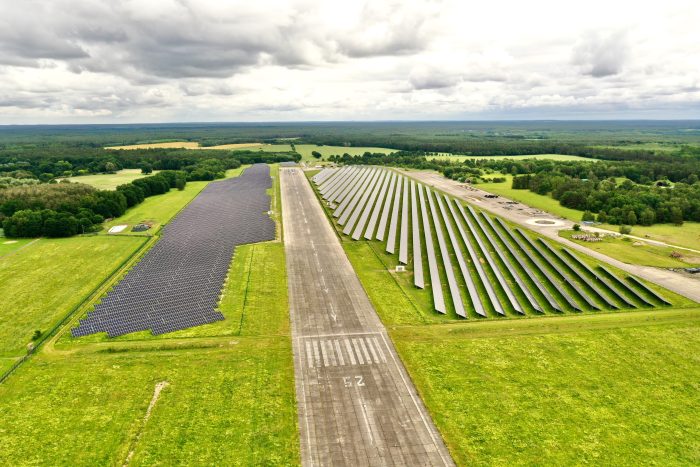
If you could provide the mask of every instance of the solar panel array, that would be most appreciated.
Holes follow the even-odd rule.
[[[458,317],[523,315],[529,313],[554,313],[625,309],[669,304],[667,300],[632,276],[624,281],[602,266],[596,271],[567,249],[558,249],[542,239],[536,241],[520,229],[514,229],[502,220],[482,213],[397,172],[386,168],[366,166],[347,166],[340,168],[324,169],[312,178],[322,199],[326,201],[343,233],[354,239],[379,240],[387,253],[398,256],[398,262],[412,267],[414,286],[431,290],[434,310],[442,314],[453,312]],[[424,273],[423,261],[429,266]]]
[[[155,335],[222,320],[224,316],[216,309],[236,245],[275,240],[275,223],[267,213],[270,208],[270,198],[266,191],[272,186],[268,165],[255,163],[238,177],[210,183],[203,191],[164,228],[161,238],[125,276],[70,333],[76,337],[102,332],[111,337],[148,329]]]

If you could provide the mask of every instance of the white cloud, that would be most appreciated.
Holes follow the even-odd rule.
[[[700,6],[694,1],[651,2],[595,0],[574,4],[553,0],[466,2],[456,0],[374,1],[357,2],[296,0],[292,1],[138,0],[24,0],[0,0],[0,123],[216,120],[297,120],[470,118],[645,117],[669,118],[694,116],[700,100]]]

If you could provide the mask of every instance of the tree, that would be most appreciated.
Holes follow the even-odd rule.
[[[4,220],[3,225],[5,236],[13,238],[20,237],[37,237],[41,235],[43,222],[41,213],[37,211],[27,210],[21,210],[16,212],[10,217]]]
[[[604,223],[606,223],[608,220],[607,213],[604,211],[600,211],[597,216],[597,222]]]
[[[578,224],[574,224],[572,228],[573,228],[574,231],[579,231],[581,230],[581,226]]]
[[[587,210],[583,213],[582,217],[582,221],[587,222],[585,221],[591,222],[595,220],[595,218],[592,212]]]
[[[112,162],[106,162],[105,165],[105,172],[109,173],[113,173],[116,172],[117,168],[116,164],[115,164]]]
[[[313,157],[317,159],[321,159],[322,155],[320,152],[316,151],[312,151],[311,153]]]
[[[639,222],[642,225],[648,226],[653,224],[655,220],[655,213],[652,209],[648,208],[646,208],[641,212]]]
[[[153,172],[153,168],[151,164],[147,162],[143,162],[140,166],[142,174],[150,174]]]
[[[670,221],[675,224],[681,226],[679,225],[683,225],[683,215],[682,211],[679,207],[675,206],[672,206],[670,212]]]
[[[630,225],[635,225],[637,222],[637,217],[634,211],[629,211],[626,217],[626,222]]]
[[[630,234],[632,230],[630,226],[625,225],[621,225],[619,228],[619,230],[620,234],[625,235],[626,235]]]

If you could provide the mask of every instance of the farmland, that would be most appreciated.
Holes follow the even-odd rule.
[[[117,186],[131,182],[134,180],[148,176],[142,173],[140,169],[122,169],[113,174],[104,174],[88,175],[75,177],[71,177],[64,179],[75,183],[81,183],[89,185],[102,190],[111,190],[116,189]],[[158,172],[156,170],[153,175]]]

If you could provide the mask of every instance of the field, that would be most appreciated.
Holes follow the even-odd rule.
[[[502,156],[474,156],[456,155],[445,153],[440,153],[437,155],[426,157],[429,159],[440,159],[454,161],[461,161],[473,159],[480,160],[499,160],[504,159],[511,160],[540,159],[560,161],[596,161],[596,159],[582,157],[573,155],[553,154],[518,155]]]
[[[213,324],[153,337],[147,331],[109,340],[102,334],[72,339],[68,332],[89,305],[84,305],[66,325],[0,387],[0,462],[7,465],[42,463],[80,465],[113,464],[151,464],[170,465],[187,459],[191,462],[211,465],[225,463],[234,458],[237,465],[290,465],[299,464],[299,447],[287,299],[284,247],[279,241],[237,247],[220,307],[227,319]],[[110,274],[97,267],[100,259],[115,261],[127,253],[126,244],[140,245],[147,239],[129,236],[93,236],[59,240],[47,240],[0,261],[0,293],[9,296],[3,289],[32,290],[31,297],[45,297],[31,306],[43,312],[56,306],[56,317],[79,303]],[[183,192],[174,191],[145,200],[140,214],[166,224],[207,182],[194,182]],[[11,259],[13,272],[18,270],[16,259],[31,250],[33,264],[50,265],[14,276],[8,283],[2,274]],[[8,337],[22,332],[29,335],[42,323],[38,312],[27,317],[28,326],[3,327],[0,332],[3,348]],[[60,261],[40,248],[43,243],[65,242]],[[12,344],[18,351],[2,353],[2,369],[8,368],[28,338]],[[12,300],[1,305],[9,310],[25,310],[25,299],[15,294]],[[167,383],[146,417],[157,383]],[[278,180],[273,180],[273,209],[279,209]],[[24,317],[13,312],[9,322],[16,323]],[[92,242],[112,249],[85,248]],[[278,177],[275,166],[271,175]]]
[[[366,152],[387,154],[397,151],[394,149],[376,147],[356,147],[334,146],[322,146],[307,144],[296,144],[295,147],[296,151],[302,156],[302,161],[313,162],[318,160],[311,155],[312,151],[316,151],[322,154],[324,159],[332,155],[342,155],[346,153],[350,155],[361,155]]]
[[[512,175],[508,174],[504,175],[498,174],[499,177],[503,177],[507,180],[497,183],[482,183],[475,186],[480,189],[521,202],[534,208],[549,212],[556,215],[580,223],[583,212],[561,206],[558,201],[548,196],[535,193],[528,190],[512,189]]]
[[[510,322],[488,322],[435,326],[393,328],[390,332],[399,352],[458,465],[566,465],[590,463],[601,465],[638,465],[642,464],[695,465],[700,462],[700,448],[695,414],[700,410],[700,309],[533,319]]]
[[[340,233],[341,242],[375,308],[388,329],[402,359],[458,465],[564,465],[576,463],[617,464],[661,463],[670,464],[695,464],[700,460],[693,412],[700,407],[698,392],[698,359],[685,353],[700,351],[700,308],[679,297],[675,297],[678,308],[617,312],[529,315],[522,319],[484,319],[460,321],[433,312],[430,294],[415,288],[411,272],[395,272],[396,256],[385,252],[383,241],[352,241]],[[658,371],[660,361],[674,371]],[[584,258],[590,267],[595,267],[595,261]],[[667,437],[668,432],[678,433],[675,439]]]
[[[0,296],[4,297],[0,304],[0,320],[4,323],[0,328],[0,357],[15,357],[23,354],[35,330],[46,332],[77,305],[144,243],[144,238],[110,238],[98,236],[62,239],[42,239],[10,256],[0,259]]]
[[[33,241],[33,239],[9,239],[3,236],[0,236],[0,257],[2,257],[20,249],[27,245]]]
[[[233,461],[238,465],[288,465],[298,463],[298,447],[290,338],[241,338],[205,342],[186,340],[167,347],[122,348],[118,351],[73,348],[70,352],[38,355],[0,387],[0,462],[4,465],[39,464],[87,466],[94,465],[124,465],[130,450],[134,451],[130,464],[171,465],[184,462],[206,465],[219,465]],[[147,422],[143,422],[156,383],[167,382]]]
[[[640,242],[630,238],[604,236],[601,241],[592,243],[578,240],[571,240],[586,247],[627,263],[664,268],[677,268],[696,267],[700,262],[700,254],[696,254],[687,251]],[[561,230],[558,235],[570,239],[575,232],[568,230]],[[674,258],[670,256],[673,251],[682,254],[682,258]]]
[[[140,169],[124,169],[112,174],[103,174],[89,175],[74,177],[70,177],[66,179],[71,182],[87,184],[101,190],[114,190],[117,186],[128,183],[140,178],[148,176],[147,174],[142,174]],[[158,171],[154,171],[151,175],[155,175]]]

